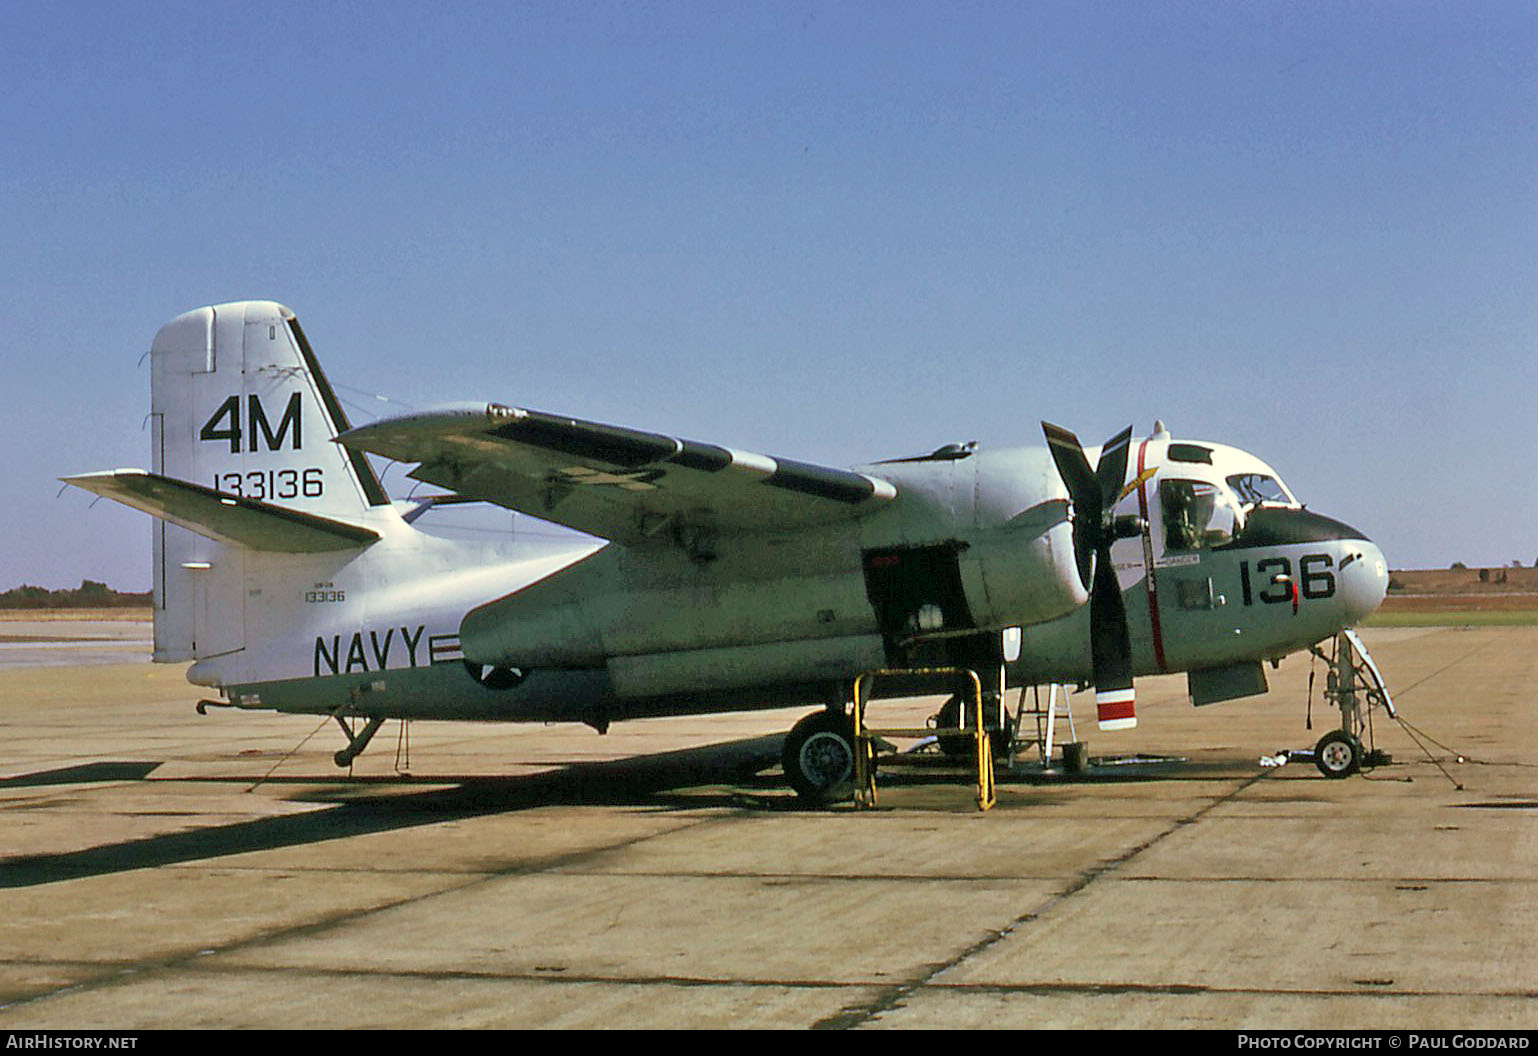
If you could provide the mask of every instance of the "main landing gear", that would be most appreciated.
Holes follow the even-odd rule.
[[[1003,704],[1002,694],[985,689],[982,694],[983,724],[989,735],[991,751],[996,759],[1009,757],[1017,726],[1016,720]],[[932,726],[941,729],[970,729],[974,723],[974,707],[961,694],[951,695],[930,721]],[[936,741],[942,753],[949,757],[963,759],[976,749],[971,737],[961,735],[937,736]]]
[[[828,696],[824,710],[808,715],[795,724],[785,738],[781,758],[785,779],[804,805],[817,806],[853,799],[857,807],[874,807],[876,800],[875,775],[879,751],[883,765],[901,762],[923,763],[923,757],[898,751],[886,737],[965,742],[976,767],[979,809],[987,810],[994,802],[992,757],[982,749],[988,738],[984,724],[990,715],[1003,732],[1001,739],[1006,753],[1011,724],[997,694],[988,697],[977,674],[969,669],[945,667],[873,670],[862,673],[852,686],[853,708],[843,702],[843,687]],[[908,698],[927,695],[940,688],[949,692],[970,683],[971,694],[955,694],[942,712],[956,726],[936,726],[934,717],[926,727],[875,725],[870,722],[867,706],[875,698]],[[961,725],[964,715],[969,725]]]
[[[855,783],[855,742],[852,717],[840,707],[830,707],[823,711],[810,714],[796,723],[786,737],[782,751],[782,763],[786,780],[801,799],[812,804],[821,804],[849,799],[853,794]]]

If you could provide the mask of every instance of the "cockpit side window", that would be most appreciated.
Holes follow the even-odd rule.
[[[1220,546],[1232,541],[1239,525],[1238,515],[1228,494],[1217,485],[1201,481],[1167,478],[1160,482],[1160,498],[1166,550],[1200,550]]]
[[[1283,486],[1276,478],[1260,473],[1247,473],[1227,476],[1227,482],[1245,508],[1266,504],[1277,505],[1291,505],[1293,501]]]

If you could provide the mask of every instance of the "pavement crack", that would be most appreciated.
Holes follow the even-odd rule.
[[[207,958],[253,949],[299,937],[311,936],[364,919],[375,914],[425,902],[448,895],[455,895],[514,876],[536,875],[583,863],[596,857],[685,830],[720,823],[723,819],[716,817],[703,817],[691,823],[553,857],[516,867],[474,874],[464,881],[420,894],[393,899],[364,907],[340,910],[315,919],[238,938],[218,946],[181,950],[141,961],[120,964],[121,970],[111,976],[78,982],[22,997],[0,1005],[0,1013],[40,1002],[65,994],[85,992],[110,987],[121,982],[124,975],[174,970]]]
[[[938,977],[1003,941],[1023,926],[1035,922],[1089,887],[1098,880],[1133,860],[1168,837],[1198,822],[1213,810],[1233,800],[1269,774],[1262,772],[1250,777],[1228,792],[1190,814],[1175,821],[1159,833],[1133,846],[1115,858],[1103,860],[1093,868],[1083,872],[1070,884],[1033,909],[1018,916],[1003,928],[991,932],[946,961],[934,965],[908,981],[883,990],[876,999],[861,1007],[847,1008],[814,1024],[812,1029],[848,1029],[860,1026],[899,1006],[907,997],[934,982]]]

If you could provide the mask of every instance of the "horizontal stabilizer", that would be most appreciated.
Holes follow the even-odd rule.
[[[258,500],[226,494],[204,486],[137,469],[118,470],[65,477],[62,481],[117,501],[217,541],[237,544],[260,552],[311,553],[361,548],[379,540],[379,535],[370,529],[289,509]]]

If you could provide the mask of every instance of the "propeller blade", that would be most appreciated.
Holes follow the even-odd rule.
[[[1095,472],[1102,500],[1102,517],[1109,515],[1117,502],[1125,479],[1129,453],[1132,428],[1128,427],[1105,444],[1102,450]]]
[[[1125,607],[1110,551],[1117,534],[1110,521],[1116,505],[1123,497],[1132,431],[1130,426],[1104,444],[1096,467],[1092,470],[1080,441],[1073,432],[1043,421],[1042,425],[1052,457],[1074,506],[1073,537],[1077,567],[1082,582],[1090,591],[1090,646],[1100,729],[1124,729],[1136,726],[1130,635]]]
[[[1092,667],[1099,727],[1104,730],[1127,729],[1136,727],[1135,700],[1130,636],[1124,602],[1108,544],[1098,552],[1094,586],[1090,602]]]
[[[1139,489],[1142,485],[1155,476],[1159,467],[1148,467],[1141,473],[1122,488],[1117,496],[1117,503]]]
[[[1081,583],[1087,591],[1092,588],[1093,562],[1095,547],[1095,531],[1104,516],[1101,487],[1077,436],[1070,431],[1044,421],[1042,425],[1054,462],[1070,496],[1073,507],[1073,539],[1076,560]]]

